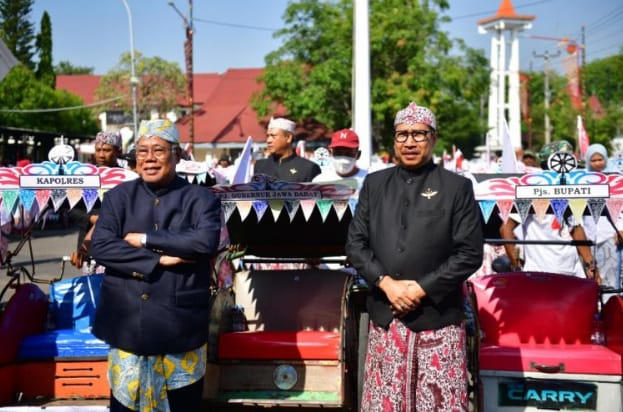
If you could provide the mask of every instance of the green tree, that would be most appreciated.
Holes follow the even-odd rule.
[[[35,66],[33,60],[33,41],[35,37],[32,24],[28,17],[32,10],[33,0],[0,0],[0,35],[10,51],[19,61],[32,70]]]
[[[148,118],[150,110],[156,110],[160,113],[165,113],[177,107],[179,101],[184,98],[185,88],[185,78],[178,64],[166,61],[159,57],[148,58],[135,51],[135,71],[138,78],[137,93],[137,99],[139,103],[139,118]],[[110,109],[118,109],[128,112],[132,111],[132,99],[130,79],[131,75],[131,53],[127,52],[121,55],[120,62],[102,78],[95,97],[100,100],[118,98],[106,108]]]
[[[35,73],[37,78],[49,86],[55,89],[55,76],[53,67],[52,44],[52,30],[50,18],[47,12],[44,12],[41,21],[40,31],[36,38],[36,47],[39,58],[36,71]]]
[[[437,115],[441,138],[436,150],[440,151],[455,144],[469,155],[474,146],[482,143],[484,126],[480,111],[481,99],[486,93],[489,81],[487,62],[482,51],[471,50],[462,41],[450,39],[447,34],[439,29],[439,24],[449,19],[442,14],[450,7],[445,0],[414,1],[396,0],[376,0],[370,2],[371,108],[374,136],[377,145],[390,146],[394,114],[412,100],[419,104],[429,106]],[[333,129],[350,126],[352,111],[352,73],[353,13],[351,0],[338,0],[334,2],[320,2],[316,0],[304,0],[289,4],[284,17],[286,27],[276,35],[284,39],[283,46],[266,56],[266,67],[262,80],[267,87],[251,102],[260,115],[268,115],[281,104],[286,107],[290,116],[298,120],[315,119]]]
[[[61,61],[56,65],[54,67],[54,71],[56,75],[82,75],[84,74],[91,75],[95,72],[93,67],[79,66],[75,66],[68,61]]]
[[[10,71],[0,84],[0,95],[4,97],[0,102],[0,124],[11,127],[76,134],[94,134],[97,130],[97,124],[93,115],[89,109],[80,108],[83,104],[80,98],[62,90],[54,90],[46,84],[36,79],[33,73],[23,65],[19,64]]]

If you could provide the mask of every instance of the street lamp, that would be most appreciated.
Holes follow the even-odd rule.
[[[193,72],[193,33],[192,0],[189,0],[189,17],[184,16],[173,2],[169,1],[168,3],[183,20],[186,35],[186,39],[184,45],[186,69],[187,93],[187,99],[190,112],[190,121],[189,134],[191,154],[194,158],[194,109]]]
[[[131,11],[128,4],[126,0],[122,0],[126,10],[128,16],[129,28],[130,41],[131,69],[131,75],[130,79],[132,98],[133,126],[133,138],[135,143],[138,137],[137,110],[137,92],[138,78],[136,77],[135,68],[134,40],[133,35],[133,28]]]

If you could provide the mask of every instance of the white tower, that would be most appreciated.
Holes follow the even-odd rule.
[[[490,137],[489,142],[490,147],[499,149],[503,146],[504,120],[508,110],[508,124],[511,141],[514,148],[521,148],[520,89],[519,64],[519,40],[518,33],[531,27],[535,16],[517,15],[512,4],[511,0],[503,0],[495,16],[478,21],[478,29],[481,34],[492,33],[490,59],[491,79],[489,101],[488,124]],[[507,68],[507,44],[510,40],[510,54]],[[508,90],[505,84],[508,77]]]

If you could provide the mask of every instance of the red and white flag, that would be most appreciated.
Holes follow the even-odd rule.
[[[585,129],[583,123],[582,118],[579,114],[577,117],[577,133],[578,141],[579,155],[582,160],[585,156],[587,151],[590,144],[589,137]]]

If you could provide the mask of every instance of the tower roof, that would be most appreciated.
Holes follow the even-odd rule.
[[[516,14],[515,9],[513,5],[511,0],[502,0],[497,12],[496,15],[478,21],[478,25],[486,25],[490,23],[502,20],[525,21],[527,22],[535,19],[535,15],[520,15]]]

